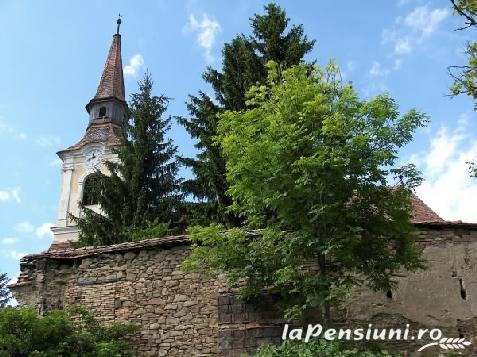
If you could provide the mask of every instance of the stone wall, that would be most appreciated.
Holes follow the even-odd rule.
[[[22,260],[20,281],[12,288],[20,303],[34,306],[41,312],[75,303],[85,305],[93,309],[105,321],[125,320],[137,323],[142,329],[132,340],[141,356],[239,356],[245,352],[252,352],[262,343],[279,343],[284,322],[280,314],[280,300],[272,296],[265,296],[253,301],[244,302],[218,281],[204,279],[197,274],[185,273],[181,270],[181,264],[189,252],[188,237],[170,237],[106,247],[79,249],[64,249],[26,257]],[[416,328],[441,328],[448,337],[465,337],[476,342],[477,330],[477,225],[442,222],[430,224],[419,224],[419,240],[429,269],[410,274],[404,273],[397,277],[399,288],[387,293],[374,293],[364,288],[357,290],[350,302],[339,311],[340,323],[347,327],[358,326],[371,322],[380,327],[399,327],[407,323]],[[414,351],[417,345],[402,343],[393,346]]]
[[[187,274],[180,269],[180,265],[188,253],[188,247],[178,240],[177,245],[158,245],[152,249],[148,248],[116,251],[111,253],[85,254],[79,258],[45,256],[22,263],[21,283],[13,289],[19,302],[34,306],[42,312],[72,304],[82,304],[96,312],[97,316],[106,321],[120,320],[135,323],[141,327],[139,332],[131,338],[140,356],[217,356],[218,327],[217,296],[220,288],[218,283],[204,280],[197,274]]]

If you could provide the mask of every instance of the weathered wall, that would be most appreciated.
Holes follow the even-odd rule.
[[[125,320],[139,323],[141,332],[133,338],[141,356],[239,356],[244,352],[251,352],[260,344],[266,342],[279,342],[284,322],[277,311],[280,304],[274,297],[267,297],[251,302],[243,302],[218,282],[204,279],[196,274],[184,273],[180,267],[189,250],[186,237],[164,242],[160,239],[141,243],[124,244],[104,249],[91,249],[51,253],[27,257],[22,261],[22,273],[18,284],[14,289],[17,299],[22,303],[34,306],[43,311],[75,303],[83,304],[92,308],[105,320]],[[473,340],[477,333],[477,227],[463,224],[441,224],[431,226],[420,225],[420,240],[429,269],[411,274],[398,276],[399,286],[392,294],[373,293],[366,289],[359,289],[340,314],[342,324],[348,327],[374,321],[376,326],[398,327],[406,322],[416,327],[442,328],[448,337],[464,336]],[[398,347],[415,350],[415,345],[404,343]]]
[[[41,311],[57,308],[74,303],[86,305],[94,310],[99,317],[107,321],[120,320],[136,323],[141,326],[140,332],[132,339],[140,355],[145,356],[217,356],[218,315],[216,306],[219,286],[214,282],[206,282],[196,274],[186,274],[180,268],[180,263],[184,260],[189,247],[182,245],[172,247],[106,254],[75,260],[64,260],[43,258],[29,264],[26,269],[33,280],[31,284],[22,285],[14,289],[20,302],[35,306]],[[23,271],[25,283],[27,278],[27,272]]]

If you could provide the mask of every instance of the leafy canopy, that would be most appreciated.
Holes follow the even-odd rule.
[[[265,65],[270,59],[280,64],[281,69],[300,63],[305,55],[313,48],[314,41],[310,41],[304,33],[302,25],[289,25],[290,20],[279,6],[272,3],[265,6],[265,14],[261,15],[256,14],[251,20],[252,36],[237,35],[231,42],[225,44],[222,53],[222,70],[220,71],[209,67],[203,75],[204,80],[213,87],[215,100],[201,90],[197,96],[191,95],[187,106],[191,118],[179,118],[179,122],[196,141],[196,147],[200,153],[194,158],[183,158],[182,162],[193,170],[194,178],[185,181],[183,187],[186,192],[196,198],[200,202],[191,204],[191,222],[219,222],[230,225],[237,225],[242,222],[226,208],[233,202],[227,192],[227,183],[225,177],[225,161],[219,147],[215,145],[213,139],[217,132],[217,128],[220,118],[219,114],[225,110],[241,110],[246,108],[246,93],[251,86],[266,81],[267,74]]]
[[[475,100],[474,109],[477,109],[477,43],[474,41],[469,41],[466,46],[466,53],[468,57],[467,64],[463,65],[453,65],[448,67],[449,72],[454,81],[451,90],[452,95],[466,94]],[[457,29],[458,30],[468,29],[474,32],[477,28],[477,0],[450,0],[452,4],[455,14],[461,16],[464,20],[465,25]],[[470,166],[470,170],[475,177],[477,177],[477,166],[475,162],[469,162]]]
[[[477,98],[477,43],[474,41],[468,41],[465,52],[468,57],[467,64],[463,65],[454,65],[449,67],[449,71],[454,80],[454,82],[451,88],[451,92],[453,95],[466,94],[472,97],[476,102]],[[477,28],[477,0],[450,0],[452,4],[455,14],[460,16],[464,19],[465,25],[457,29],[460,30],[468,29],[474,32]],[[473,106],[475,110],[477,108],[477,104]]]
[[[128,334],[136,331],[136,327],[130,324],[122,324],[116,323],[106,326],[94,317],[90,311],[78,306],[71,306],[63,311],[54,311],[45,316],[41,316],[30,308],[10,308],[0,309],[0,357],[92,357],[119,357],[134,356],[125,339]]]
[[[228,111],[221,115],[217,138],[227,163],[228,192],[234,201],[231,209],[245,219],[249,229],[261,229],[258,234],[250,234],[241,229],[225,230],[222,226],[196,227],[190,230],[194,244],[192,254],[186,265],[188,269],[198,269],[208,273],[222,273],[231,284],[243,283],[242,292],[245,296],[256,295],[265,287],[280,292],[289,301],[290,313],[299,313],[308,308],[341,301],[353,286],[366,282],[371,288],[386,290],[393,288],[392,275],[402,268],[416,269],[422,266],[419,253],[414,244],[414,230],[410,220],[411,211],[410,194],[422,180],[413,165],[396,166],[399,149],[411,140],[414,130],[426,123],[426,116],[413,110],[400,117],[395,101],[384,93],[367,101],[361,100],[351,86],[340,83],[337,67],[333,64],[323,68],[298,65],[284,71],[280,77],[275,63],[270,62],[267,84],[251,87],[248,100],[249,109],[242,111]],[[395,187],[390,188],[387,181],[395,178]]]
[[[175,158],[177,148],[170,139],[165,138],[170,126],[170,118],[165,119],[162,117],[167,107],[168,97],[152,95],[153,82],[150,75],[146,74],[143,81],[139,83],[139,93],[132,94],[129,106],[131,119],[124,128],[121,144],[117,150],[118,161],[106,163],[108,173],[96,172],[90,194],[99,205],[102,215],[83,205],[81,218],[75,218],[81,231],[78,245],[108,245],[136,239],[143,239],[154,236],[164,235],[171,229],[180,229],[181,209],[182,196],[179,191],[180,181],[178,177],[178,163]]]

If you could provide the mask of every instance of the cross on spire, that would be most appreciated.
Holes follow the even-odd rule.
[[[117,21],[117,34],[119,34],[120,26],[122,22],[121,18],[121,14],[119,13]]]

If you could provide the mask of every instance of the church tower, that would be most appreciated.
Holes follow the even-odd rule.
[[[128,108],[126,103],[121,54],[121,36],[118,31],[122,20],[118,18],[117,23],[117,33],[113,35],[112,42],[96,94],[85,107],[89,115],[89,120],[86,132],[80,141],[64,150],[57,153],[63,163],[62,171],[60,195],[57,214],[56,223],[52,230],[54,237],[52,246],[57,246],[70,241],[78,240],[78,228],[71,219],[71,215],[78,217],[80,213],[79,205],[82,203],[97,211],[98,207],[88,194],[88,188],[91,184],[92,174],[98,170],[105,172],[106,168],[103,162],[118,160],[112,149],[119,144],[123,124],[127,121]]]

